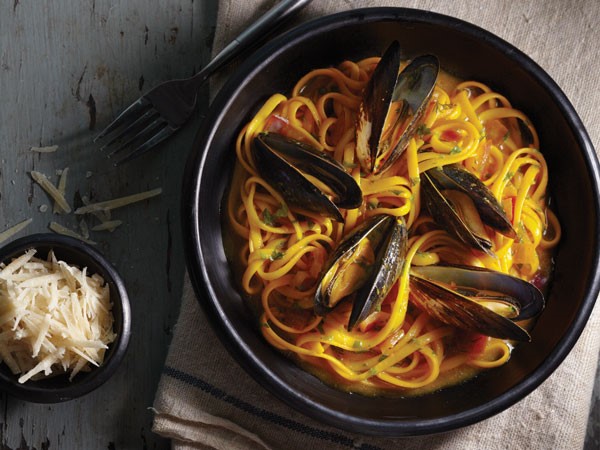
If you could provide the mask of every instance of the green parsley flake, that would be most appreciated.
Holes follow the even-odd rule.
[[[276,218],[275,217],[266,207],[263,211],[263,221],[266,225],[270,226],[274,226]]]
[[[456,154],[461,152],[462,151],[460,147],[459,146],[455,146],[451,149],[450,154]]]
[[[416,130],[418,135],[422,137],[426,135],[431,134],[431,129],[426,126],[425,124],[422,124],[418,126],[417,130]]]
[[[274,261],[282,258],[285,254],[285,252],[277,251],[279,250],[274,250],[270,256],[269,259],[272,261]]]
[[[454,106],[454,104],[450,103],[444,104],[437,102],[436,101],[436,105],[438,112],[442,112],[446,110],[452,109]]]

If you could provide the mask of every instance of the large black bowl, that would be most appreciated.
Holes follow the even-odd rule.
[[[599,290],[599,167],[592,144],[571,104],[553,80],[533,61],[513,46],[484,30],[456,19],[424,11],[390,8],[378,8],[345,12],[311,21],[275,40],[251,56],[236,72],[216,98],[197,138],[187,168],[184,189],[183,219],[189,271],[200,301],[226,347],[252,376],[278,397],[307,415],[334,426],[357,432],[390,436],[415,435],[449,430],[484,419],[505,409],[531,392],[554,371],[570,351],[586,324]],[[556,257],[555,272],[546,308],[532,334],[533,342],[519,347],[508,364],[486,372],[470,382],[421,397],[401,399],[367,398],[338,391],[327,386],[292,363],[265,342],[238,292],[223,249],[221,201],[229,183],[234,159],[234,140],[240,129],[268,96],[275,92],[289,92],[294,82],[311,69],[381,53],[393,39],[398,39],[407,58],[423,53],[433,53],[439,57],[443,68],[461,77],[483,81],[506,96],[532,119],[540,134],[541,146],[549,164],[551,196],[563,228],[563,236]]]

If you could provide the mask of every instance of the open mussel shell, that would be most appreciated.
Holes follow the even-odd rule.
[[[400,44],[394,40],[382,57],[364,90],[357,121],[356,144],[358,158],[364,173],[380,173],[389,168],[404,151],[415,130],[418,123],[424,113],[436,82],[439,71],[439,61],[434,55],[425,55],[417,57],[399,73],[400,65]]]
[[[457,165],[451,165],[432,169],[423,173],[421,187],[423,195],[423,200],[434,221],[471,247],[491,254],[492,243],[482,226],[476,226],[479,221],[509,238],[515,238],[517,235],[502,207],[486,186],[474,175]],[[448,190],[464,194],[466,202],[462,205],[455,204],[449,199]],[[464,212],[474,208],[470,216]]]
[[[343,165],[325,153],[318,150],[309,145],[279,134],[264,132],[253,139],[252,154],[257,171],[272,187],[280,193],[289,207],[304,211],[317,213],[341,222],[343,218],[339,208],[351,209],[359,207],[362,202],[362,192],[358,184],[351,175],[347,173]],[[325,193],[306,178],[304,174],[313,176],[329,188],[333,193],[333,201]]]
[[[411,299],[415,305],[441,322],[464,329],[499,338],[520,341],[531,341],[529,334],[514,322],[533,318],[540,314],[544,307],[544,299],[542,293],[530,283],[512,276],[482,268],[463,266],[412,266],[411,271]],[[458,292],[469,292],[469,297],[490,299],[509,303],[517,313],[510,319],[499,314]]]
[[[320,315],[324,315],[336,306],[342,300],[351,299],[353,305],[348,324],[348,329],[353,329],[355,325],[366,319],[370,314],[378,309],[400,274],[404,265],[407,246],[407,232],[404,220],[400,217],[385,215],[378,215],[369,219],[342,240],[325,265],[315,293],[315,312]],[[362,251],[367,246],[369,251]],[[343,297],[338,293],[343,290]],[[368,252],[371,256],[365,256]]]

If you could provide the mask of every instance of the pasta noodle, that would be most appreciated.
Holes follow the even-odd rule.
[[[459,82],[442,72],[425,113],[403,156],[381,175],[362,174],[355,152],[355,125],[362,92],[380,58],[371,58],[356,62],[346,61],[336,67],[315,69],[300,79],[288,97],[274,93],[241,131],[236,142],[237,167],[227,207],[231,229],[243,243],[230,258],[241,264],[241,287],[248,296],[257,299],[262,335],[272,346],[294,356],[304,367],[343,389],[365,393],[392,392],[422,392],[456,382],[484,368],[498,367],[510,359],[511,342],[457,329],[437,321],[411,304],[409,292],[409,267],[443,262],[490,268],[543,286],[551,271],[549,254],[560,238],[560,225],[547,204],[548,171],[535,130],[526,116],[512,107],[508,99],[478,81]],[[313,306],[316,282],[331,250],[355,227],[368,218],[381,213],[403,217],[409,230],[408,251],[400,278],[378,310],[350,331],[346,326],[352,305],[344,301],[323,318],[314,313]],[[262,131],[275,132],[314,146],[340,161],[360,186],[364,201],[358,209],[341,210],[345,220],[339,223],[318,214],[293,212],[275,189],[257,173],[251,154],[252,140]],[[421,207],[421,175],[425,170],[458,163],[483,181],[504,208],[517,233],[515,240],[490,231],[495,257],[469,249],[433,222]]]

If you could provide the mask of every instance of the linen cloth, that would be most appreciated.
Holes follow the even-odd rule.
[[[440,435],[395,439],[376,438],[357,435],[326,426],[303,415],[278,400],[252,379],[230,356],[217,338],[200,307],[186,274],[180,315],[154,403],[155,417],[153,431],[172,439],[172,449],[297,449],[316,448],[339,449],[357,448],[370,449],[400,448],[407,449],[577,449],[583,447],[600,344],[600,305],[596,307],[579,341],[558,370],[530,395],[506,411],[474,425]],[[596,149],[600,148],[600,119],[595,112],[600,102],[600,28],[596,23],[600,16],[600,2],[595,0],[503,1],[462,0],[451,2],[432,1],[315,0],[301,13],[301,20],[351,8],[374,6],[392,6],[418,8],[450,15],[478,25],[498,35],[529,55],[549,73],[565,92],[582,118]],[[220,0],[213,53],[217,51],[274,3],[266,0]],[[211,86],[213,95],[226,76],[221,76]]]

